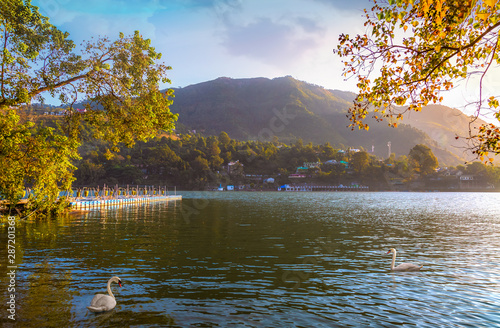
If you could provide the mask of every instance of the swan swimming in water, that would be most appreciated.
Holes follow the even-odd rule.
[[[388,254],[392,253],[392,257],[391,270],[394,271],[418,271],[424,266],[418,266],[413,264],[407,263],[402,263],[395,267],[396,251],[396,249],[392,248],[386,253]]]
[[[116,301],[114,296],[111,290],[111,282],[117,282],[121,288],[122,284],[120,278],[115,276],[108,281],[107,286],[107,290],[109,295],[100,294],[96,294],[91,301],[91,305],[87,307],[90,311],[95,312],[100,312],[112,310],[116,305]]]

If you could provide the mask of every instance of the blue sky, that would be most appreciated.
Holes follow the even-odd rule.
[[[132,0],[33,0],[33,4],[39,7],[42,14],[49,17],[52,24],[70,33],[70,38],[79,44],[83,41],[100,35],[115,39],[121,31],[129,35],[138,29],[143,36],[152,40],[152,44],[163,54],[162,61],[173,68],[169,76],[172,81],[172,87],[182,87],[223,76],[235,78],[292,76],[297,79],[334,89],[355,91],[354,80],[345,82],[341,74],[340,59],[333,54],[340,33],[363,33],[363,8],[371,8],[372,3],[366,0]]]

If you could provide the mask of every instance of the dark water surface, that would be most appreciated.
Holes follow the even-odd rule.
[[[68,218],[51,221],[18,223],[16,230],[16,260],[18,266],[16,280],[16,326],[23,327],[363,327],[437,327],[500,327],[500,193],[307,193],[185,192],[182,201],[91,211]],[[105,293],[107,280],[116,274],[123,280],[123,287],[112,286],[118,305],[111,312],[95,315],[86,309],[95,293]],[[7,317],[7,248],[2,245],[0,273],[2,280],[0,321],[4,327],[14,326]],[[391,246],[398,250],[397,264],[404,261],[424,265],[423,271],[415,273],[393,273],[389,270],[391,259],[386,253]],[[0,225],[1,245],[7,244],[7,224]]]

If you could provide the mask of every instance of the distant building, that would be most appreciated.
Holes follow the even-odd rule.
[[[308,168],[306,169],[313,168],[320,168],[318,167],[322,164],[319,162],[304,162],[303,167]]]
[[[288,185],[286,184],[284,185],[283,185],[279,187],[278,186],[278,191],[283,191],[287,189]]]
[[[237,160],[238,161],[233,161],[229,162],[227,166],[228,174],[232,174],[237,172],[238,171],[243,171],[243,167],[244,165]]]
[[[477,183],[472,175],[461,175],[459,178],[459,183],[460,189],[473,189],[477,187]]]

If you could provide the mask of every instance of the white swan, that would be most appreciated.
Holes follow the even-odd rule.
[[[91,305],[87,307],[90,311],[95,312],[100,312],[112,310],[116,305],[116,301],[114,296],[111,290],[111,282],[117,282],[121,288],[122,284],[120,278],[114,275],[107,283],[107,290],[109,295],[100,294],[96,294],[91,301]]]
[[[392,253],[392,257],[391,270],[394,271],[418,271],[424,266],[418,266],[413,264],[407,263],[402,263],[395,267],[396,251],[396,249],[392,248],[386,253],[388,254]]]

